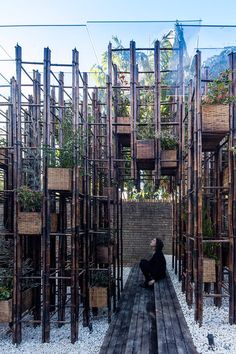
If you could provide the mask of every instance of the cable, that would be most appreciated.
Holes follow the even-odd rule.
[[[86,27],[86,24],[7,24],[5,25],[0,25],[0,28],[9,28],[30,27]]]

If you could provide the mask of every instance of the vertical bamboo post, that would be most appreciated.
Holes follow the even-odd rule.
[[[78,318],[79,304],[78,281],[79,283],[78,274],[78,235],[78,219],[77,221],[78,214],[77,212],[79,199],[78,192],[78,179],[77,156],[77,149],[78,151],[77,142],[77,138],[73,150],[73,162],[74,166],[73,170],[72,193],[71,223],[72,228],[71,233],[71,342],[74,343],[78,340]],[[78,80],[79,76],[79,53],[75,48],[72,52],[72,102],[73,130],[76,134],[78,127],[78,115],[79,93],[79,84]]]
[[[192,195],[192,191],[193,185],[192,180],[193,152],[192,143],[193,139],[192,132],[192,116],[193,118],[192,109],[193,83],[191,79],[189,86],[188,111],[188,150],[187,165],[188,163],[187,170],[187,254],[186,277],[186,299],[188,306],[191,306],[193,301],[193,293],[191,284],[192,268],[192,249],[191,245],[192,243],[190,239],[193,235],[192,219],[192,201],[193,203]]]
[[[131,124],[131,178],[135,180],[136,182],[137,176],[137,147],[136,126],[137,118],[136,116],[137,110],[136,85],[137,87],[136,78],[137,74],[136,73],[136,45],[134,41],[131,41],[130,44],[130,102]]]
[[[18,232],[18,213],[19,209],[17,191],[19,187],[19,179],[18,175],[20,172],[19,167],[20,151],[20,140],[18,140],[20,136],[19,132],[20,128],[19,123],[19,116],[21,112],[18,111],[19,105],[17,101],[20,97],[16,80],[13,78],[11,81],[12,112],[12,122],[13,144],[13,208],[13,226],[14,254],[14,258],[13,281],[13,298],[12,309],[13,331],[13,344],[19,344],[22,338],[21,335],[21,286],[20,280],[21,268],[21,242]]]
[[[155,186],[158,188],[160,182],[161,174],[161,142],[160,138],[161,132],[161,113],[160,109],[161,91],[161,84],[160,61],[160,43],[159,41],[155,41],[154,48],[154,75],[155,79],[154,96],[154,113],[155,145],[154,143],[155,149]]]
[[[234,101],[230,107],[230,129],[228,149],[229,163],[229,188],[228,207],[229,235],[230,253],[229,276],[229,289],[230,293],[229,306],[229,320],[230,324],[236,323],[236,282],[235,278],[236,270],[236,246],[235,242],[236,228],[236,168],[236,154],[233,153],[232,147],[236,147],[236,106]],[[235,97],[236,93],[236,53],[230,53],[229,58],[230,67],[231,71],[231,79],[232,83],[230,89],[230,95]]]
[[[42,342],[49,342],[50,338],[50,221],[50,203],[48,187],[48,158],[47,154],[44,154],[43,159],[43,188],[44,192],[43,215],[43,222],[42,245],[41,249],[43,262],[42,271],[43,276],[42,283],[42,299],[43,303],[42,305],[43,309],[42,324]],[[51,52],[49,48],[44,48],[44,81],[43,85],[44,95],[44,109],[43,113],[44,131],[43,133],[44,135],[43,139],[45,147],[50,147],[50,70]]]
[[[88,114],[88,78],[87,73],[83,73],[83,112],[84,132],[85,144],[84,165],[85,187],[84,197],[85,209],[85,240],[84,244],[85,250],[85,292],[84,290],[85,296],[85,306],[84,317],[83,321],[85,326],[89,326],[89,291],[88,287],[89,277],[89,258],[88,260],[89,254],[89,219],[90,215],[89,204],[89,159],[88,161],[89,153],[89,148],[88,143],[89,137]]]

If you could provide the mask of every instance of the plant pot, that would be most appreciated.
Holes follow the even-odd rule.
[[[6,154],[7,150],[3,148],[0,148],[0,164],[6,164]]]
[[[177,150],[162,150],[161,153],[161,168],[166,169],[164,168],[170,169],[168,168],[174,169],[172,168],[177,168]]]
[[[72,170],[69,168],[48,168],[48,189],[50,190],[63,191],[71,191],[72,185]]]
[[[107,197],[109,196],[111,200],[113,200],[115,195],[115,191],[113,187],[105,187],[104,186],[103,191],[104,196],[108,196]]]
[[[117,123],[122,125],[117,125],[117,134],[131,134],[130,117],[117,117]],[[113,131],[115,131],[115,126],[113,126]]]
[[[110,247],[110,262],[112,261],[113,247],[112,245],[108,246],[97,245],[97,261],[99,264],[102,263],[109,263],[108,252],[109,247]]]
[[[229,131],[229,105],[215,104],[217,105],[209,105],[205,104],[207,105],[202,105],[202,147],[203,151],[214,151],[217,147],[223,138]]]
[[[203,282],[206,283],[215,283],[216,281],[216,263],[215,259],[208,258],[204,257],[203,260]]]
[[[229,132],[229,105],[218,104],[212,105],[204,104],[206,105],[202,105],[202,132],[205,133],[220,133],[225,134]]]
[[[41,212],[19,212],[18,217],[18,230],[19,234],[28,235],[37,235],[41,234],[42,230],[42,223]]]
[[[153,139],[150,139],[146,140],[137,140],[137,159],[140,160],[147,160],[154,159],[155,157],[154,145],[154,141]]]
[[[228,187],[229,185],[229,169],[227,166],[223,171],[223,182],[222,180],[223,187]]]
[[[105,287],[90,287],[89,290],[89,297],[90,307],[96,307],[98,308],[107,307],[107,288]]]
[[[12,299],[8,299],[10,300],[0,300],[0,323],[7,323],[12,322]],[[23,290],[22,297],[22,313],[23,313],[31,308],[33,303],[33,292],[31,288],[24,291]]]
[[[49,230],[53,233],[56,233],[58,230],[58,215],[59,214],[53,213],[50,214],[51,230]]]

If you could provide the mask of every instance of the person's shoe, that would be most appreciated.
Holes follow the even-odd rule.
[[[149,287],[153,287],[155,282],[155,280],[153,279],[149,281],[148,284]]]

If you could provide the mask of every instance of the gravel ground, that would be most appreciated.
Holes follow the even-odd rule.
[[[0,353],[16,354],[20,353],[31,354],[52,354],[98,354],[105,335],[108,328],[106,313],[104,311],[97,319],[93,318],[92,323],[94,332],[90,333],[89,329],[80,325],[79,330],[79,341],[73,345],[70,342],[70,326],[66,325],[60,328],[55,326],[51,328],[51,342],[48,344],[41,344],[41,327],[34,328],[31,326],[24,325],[23,330],[23,340],[20,346],[16,347],[11,343],[11,333],[7,332],[8,327],[5,325],[0,325]],[[168,270],[178,298],[181,307],[198,353],[204,354],[207,353],[212,353],[212,350],[208,350],[208,342],[207,337],[208,333],[214,334],[215,348],[214,353],[219,354],[236,354],[236,325],[228,325],[228,300],[224,298],[222,307],[219,309],[214,306],[211,299],[205,299],[203,319],[203,325],[200,327],[194,320],[194,309],[189,309],[185,300],[185,296],[181,290],[181,284],[171,267],[171,256],[166,256]],[[125,282],[131,269],[127,267],[124,270],[124,282]]]
[[[99,317],[92,319],[93,330],[91,334],[89,329],[80,325],[79,330],[79,341],[74,344],[70,344],[70,325],[67,324],[60,328],[55,325],[51,326],[51,342],[47,344],[41,344],[41,327],[34,328],[30,325],[23,324],[22,343],[17,347],[10,342],[12,337],[7,325],[0,324],[0,353],[16,354],[20,353],[29,354],[52,354],[94,354],[98,354],[108,327],[108,323],[105,310],[103,313],[99,313]],[[126,282],[130,269],[131,268],[125,267],[124,270],[124,283]]]
[[[189,309],[186,303],[184,295],[181,290],[181,284],[171,267],[171,256],[166,256],[168,270],[177,295],[178,299],[186,320],[195,345],[199,353],[203,354],[214,352],[208,348],[208,342],[207,337],[208,333],[212,333],[214,337],[215,347],[214,353],[221,354],[236,354],[236,325],[228,325],[228,299],[223,298],[223,304],[221,308],[214,307],[212,299],[204,299],[203,325],[200,327],[194,320],[194,309]]]

